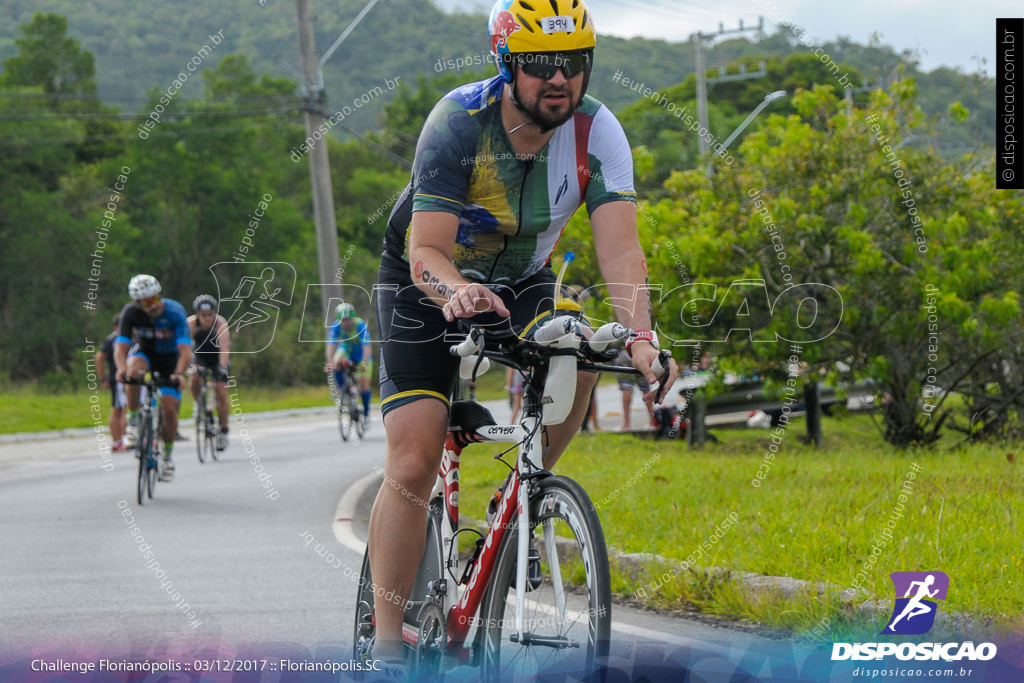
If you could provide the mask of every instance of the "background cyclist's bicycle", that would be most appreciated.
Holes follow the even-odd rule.
[[[337,409],[339,430],[344,442],[361,440],[365,434],[366,426],[366,419],[362,405],[362,400],[358,387],[357,364],[350,360],[345,362],[344,373],[345,385],[340,391],[336,385],[333,373],[328,372],[328,380]]]
[[[163,387],[178,387],[176,383],[156,372],[146,372],[141,379],[130,379],[124,384],[138,384],[143,386],[144,390],[140,400],[140,409],[138,431],[135,452],[138,463],[138,473],[136,490],[138,503],[142,506],[146,497],[152,499],[157,480],[161,478],[163,463],[161,456],[161,446],[163,439],[163,420],[159,402],[158,390]]]
[[[213,413],[213,395],[214,389],[211,369],[204,366],[194,366],[194,372],[202,379],[198,398],[195,404],[194,412],[197,455],[200,463],[204,463],[207,457],[217,461],[218,455],[217,439],[220,432],[220,427]]]

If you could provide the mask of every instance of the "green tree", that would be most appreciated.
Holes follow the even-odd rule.
[[[952,413],[942,397],[972,387],[992,387],[992,376],[983,379],[979,368],[1006,368],[1003,339],[1020,339],[1020,265],[997,257],[1018,240],[1021,194],[991,191],[992,153],[954,166],[934,153],[900,144],[913,135],[927,136],[930,126],[915,102],[916,88],[910,79],[872,97],[870,109],[849,111],[827,86],[795,94],[793,116],[771,115],[763,127],[746,138],[733,165],[718,163],[712,183],[696,170],[673,174],[664,187],[668,198],[651,207],[650,268],[652,282],[679,283],[681,271],[702,284],[671,291],[659,302],[659,320],[668,338],[715,340],[717,354],[737,371],[784,379],[788,370],[792,340],[801,344],[800,360],[809,364],[811,373],[834,372],[838,362],[850,367],[852,378],[877,382],[886,439],[899,446],[932,442]],[[1004,394],[1013,375],[1003,372]]]
[[[56,93],[73,95],[80,98],[95,96],[96,86],[94,79],[94,59],[92,53],[81,49],[80,42],[67,36],[68,19],[59,15],[36,12],[31,23],[21,25],[21,35],[14,41],[19,53],[3,61],[4,72],[0,78],[0,85],[13,86],[42,86],[45,93]]]
[[[95,340],[108,329],[107,321],[95,330],[88,305],[96,305],[88,296],[98,236],[94,232],[102,213],[100,195],[104,196],[109,177],[91,191],[82,163],[100,163],[116,151],[116,141],[94,140],[118,129],[118,123],[93,118],[108,111],[94,99],[93,55],[80,49],[78,41],[66,37],[67,21],[61,16],[37,13],[31,23],[22,25],[18,54],[3,61],[4,72],[0,77],[0,96],[6,116],[0,123],[0,147],[4,160],[0,167],[0,283],[0,368],[15,379],[73,376],[78,350],[87,337]],[[91,203],[97,210],[86,209]]]

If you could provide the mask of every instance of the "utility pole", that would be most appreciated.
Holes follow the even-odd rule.
[[[318,250],[319,280],[322,286],[321,293],[322,310],[327,314],[332,295],[332,287],[328,287],[326,283],[333,283],[339,262],[336,220],[327,150],[327,139],[325,134],[308,152]],[[300,40],[304,77],[303,92],[307,138],[311,138],[324,122],[323,116],[326,106],[326,95],[319,78],[313,23],[314,18],[310,14],[307,0],[296,0],[300,31]]]
[[[707,79],[704,52],[704,41],[723,35],[753,31],[763,31],[763,17],[759,17],[758,26],[744,27],[741,19],[738,29],[725,30],[721,22],[717,33],[708,33],[698,32],[692,36],[695,42],[696,53],[695,66],[697,81],[696,88],[698,119],[701,129],[709,130],[707,103],[707,85],[711,83],[760,77],[767,74],[763,64],[758,72],[746,73],[745,69],[741,74],[727,76],[723,73],[719,78]],[[699,135],[699,150],[702,158],[707,158],[710,153],[710,144],[705,137]],[[708,173],[710,178],[710,159],[708,165]]]

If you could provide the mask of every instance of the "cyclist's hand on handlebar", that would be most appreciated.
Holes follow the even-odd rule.
[[[499,296],[480,283],[468,283],[458,288],[451,298],[442,308],[445,319],[450,322],[458,318],[468,318],[487,311],[492,311],[502,316],[508,316],[509,312]]]
[[[632,346],[632,361],[634,368],[638,370],[652,387],[652,390],[643,395],[645,399],[653,398],[656,403],[662,403],[678,376],[678,367],[674,359],[668,356],[668,367],[664,368],[664,359],[659,360],[660,352],[648,343],[639,343]],[[661,366],[661,373],[656,373],[654,366],[656,360]]]

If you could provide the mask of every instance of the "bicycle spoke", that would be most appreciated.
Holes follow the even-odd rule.
[[[515,573],[518,561],[519,528],[511,530],[503,542],[492,583],[484,603],[485,649],[483,656],[484,675],[488,680],[529,677],[548,672],[587,671],[594,668],[600,658],[606,655],[610,630],[610,585],[605,547],[598,520],[581,488],[574,481],[552,476],[541,484],[539,492],[531,496],[531,515],[536,525],[531,536],[531,544],[541,546],[541,582],[528,586],[522,597],[516,592]],[[521,597],[523,637],[516,631],[515,614]]]

